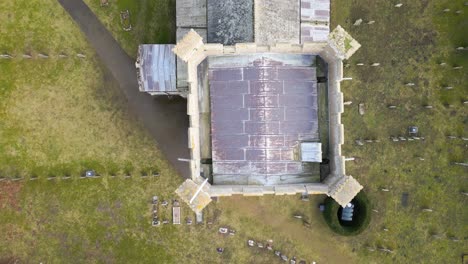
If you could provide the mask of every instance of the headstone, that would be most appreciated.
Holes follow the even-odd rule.
[[[451,9],[447,8],[442,11],[444,12],[450,12],[450,10]]]
[[[453,69],[457,69],[455,70],[461,69],[464,67],[462,66],[454,66]]]
[[[22,57],[26,59],[30,59],[33,57],[29,54],[23,54]]]
[[[50,57],[46,54],[40,53],[38,55],[39,58],[45,58],[43,59],[48,58]]]
[[[14,57],[8,54],[0,54],[0,58],[6,59],[10,59]]]
[[[449,90],[453,89],[453,86],[447,86],[443,87],[444,89]]]
[[[409,194],[406,192],[405,192],[402,194],[401,203],[403,207],[407,207],[408,206],[408,202]]]
[[[370,25],[375,23],[375,21],[373,20],[369,21],[368,20],[367,24]]]
[[[404,4],[401,3],[399,3],[394,6],[398,8],[399,8]]]
[[[60,58],[67,58],[68,56],[64,53],[62,53],[57,56]]]
[[[395,109],[398,107],[394,105],[389,105],[388,108],[391,109]]]
[[[86,56],[85,55],[81,53],[77,53],[77,57],[80,58],[86,58]]]
[[[360,66],[364,66],[364,63],[358,63],[355,65]]]
[[[442,62],[438,64],[441,66],[446,66],[448,64],[444,62]]]
[[[365,113],[365,107],[364,103],[360,103],[359,106],[359,113],[360,115],[364,115]]]
[[[355,21],[353,25],[356,26],[358,26],[362,24],[363,20],[361,19],[359,19]]]
[[[371,66],[375,67],[380,66],[380,63],[372,63]]]
[[[357,139],[356,141],[355,139],[355,143],[360,146],[363,146],[364,144],[364,143],[361,139]]]
[[[406,86],[415,86],[415,83],[409,82],[410,83],[405,83]]]
[[[352,103],[352,101],[346,101],[342,104],[345,105],[351,105]]]

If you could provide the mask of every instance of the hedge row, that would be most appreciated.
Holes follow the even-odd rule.
[[[362,191],[353,199],[352,203],[355,205],[355,209],[353,217],[353,221],[349,222],[345,222],[340,220],[339,212],[341,212],[341,206],[337,203],[331,197],[327,197],[324,203],[325,204],[324,217],[326,222],[331,229],[336,233],[341,235],[346,236],[356,235],[362,232],[369,225],[371,216],[371,208],[370,203],[365,193]]]

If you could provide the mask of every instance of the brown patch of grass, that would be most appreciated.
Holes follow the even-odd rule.
[[[23,186],[23,183],[17,182],[0,182],[0,209],[11,208],[18,210],[20,209],[19,204],[19,194]]]

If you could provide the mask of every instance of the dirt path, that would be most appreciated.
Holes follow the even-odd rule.
[[[148,94],[139,92],[136,76],[136,71],[133,58],[129,57],[94,14],[82,0],[57,0],[74,20],[86,36],[89,42],[95,50],[99,58],[112,74],[119,84],[121,89],[127,98],[130,110],[135,117],[141,122],[157,142],[159,148],[169,161],[183,177],[189,177],[190,173],[188,163],[178,161],[178,158],[189,158],[187,131],[188,125],[188,119],[186,107],[186,101],[182,99],[177,99],[169,100],[165,98],[154,99]]]

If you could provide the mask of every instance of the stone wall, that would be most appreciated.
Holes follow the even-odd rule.
[[[247,196],[260,196],[266,194],[280,195],[302,193],[306,191],[310,193],[333,194],[338,195],[341,190],[336,188],[337,184],[347,177],[345,171],[345,159],[341,152],[341,146],[344,142],[344,128],[341,122],[341,115],[344,110],[343,99],[340,84],[343,79],[343,66],[342,59],[349,54],[343,54],[336,49],[336,45],[333,41],[298,44],[277,43],[272,45],[261,45],[254,43],[240,43],[233,46],[225,46],[221,44],[200,44],[199,39],[192,36],[193,44],[186,41],[178,48],[179,43],[173,51],[187,63],[189,91],[188,98],[188,113],[190,117],[189,144],[191,151],[191,161],[192,177],[194,181],[200,178],[200,152],[199,139],[200,127],[198,97],[198,87],[197,66],[208,56],[236,55],[260,53],[281,53],[314,54],[321,56],[328,64],[328,86],[330,135],[330,174],[323,183],[309,184],[294,184],[270,186],[244,186],[214,185],[209,187],[209,194],[214,197],[221,196],[230,196],[234,194],[239,194]],[[361,46],[356,41],[352,40],[356,47]],[[353,48],[353,53],[358,49]],[[351,192],[350,198],[354,197]]]

